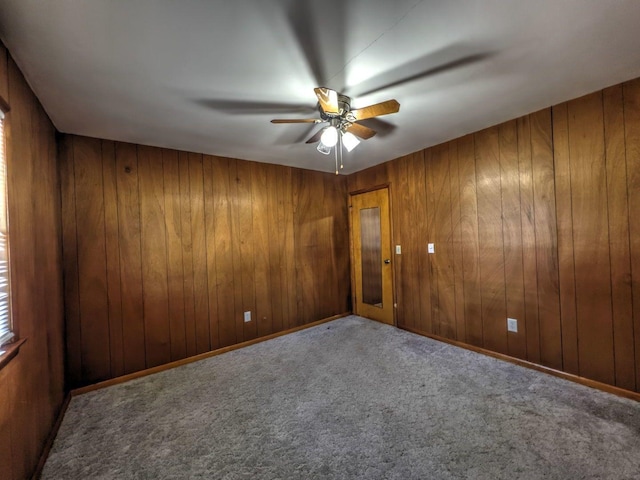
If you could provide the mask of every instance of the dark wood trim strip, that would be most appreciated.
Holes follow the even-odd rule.
[[[43,469],[56,437],[71,399],[71,395],[67,394],[64,399],[57,416],[45,443],[40,456],[39,461],[33,474],[30,480],[39,480]]]
[[[0,370],[6,366],[10,361],[12,359],[17,355],[19,351],[21,346],[25,343],[27,339],[23,338],[7,345],[0,347],[0,351],[4,351],[4,353],[0,355]]]
[[[11,109],[9,104],[6,100],[1,94],[0,96],[0,109],[4,114],[8,113]]]
[[[524,360],[478,347],[424,332],[414,328],[405,326],[400,326],[401,329],[426,337],[472,351],[527,368],[548,374],[592,388],[640,402],[640,393],[638,393],[614,386],[583,377],[540,365]]]
[[[70,394],[74,396],[83,394],[146,376],[188,364],[259,343],[325,323],[344,317],[351,314],[351,311],[340,314],[272,334],[242,342],[237,344],[225,347],[161,365],[136,372],[86,386],[71,390]]]

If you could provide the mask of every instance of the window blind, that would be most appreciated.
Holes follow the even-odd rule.
[[[8,232],[7,197],[7,175],[5,151],[4,138],[4,115],[0,110],[0,347],[12,339],[14,335],[11,329],[10,292],[9,269]]]

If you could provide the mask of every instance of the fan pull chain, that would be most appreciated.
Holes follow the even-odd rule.
[[[335,174],[337,175],[339,174],[338,167],[338,154],[339,144],[334,148],[335,160],[335,169],[336,167]]]
[[[342,169],[344,168],[343,161],[343,149],[342,140],[342,136],[339,136],[340,155],[340,169]]]

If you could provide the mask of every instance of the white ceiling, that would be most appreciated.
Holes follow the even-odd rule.
[[[132,0],[0,0],[0,37],[7,46],[57,128],[63,132],[327,171],[333,171],[333,158],[322,155],[303,141],[321,126],[300,124],[273,125],[269,119],[316,117],[314,87],[327,86],[353,96],[353,108],[394,98],[401,102],[400,112],[371,125],[380,133],[345,156],[345,172],[352,172],[617,83],[640,76],[640,0],[313,0],[225,0],[210,1]]]

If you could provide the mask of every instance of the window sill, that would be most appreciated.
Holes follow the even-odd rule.
[[[0,354],[0,370],[6,366],[13,358],[17,356],[21,346],[26,342],[26,338],[24,338],[11,343],[0,347],[0,351],[2,351],[5,353]]]

